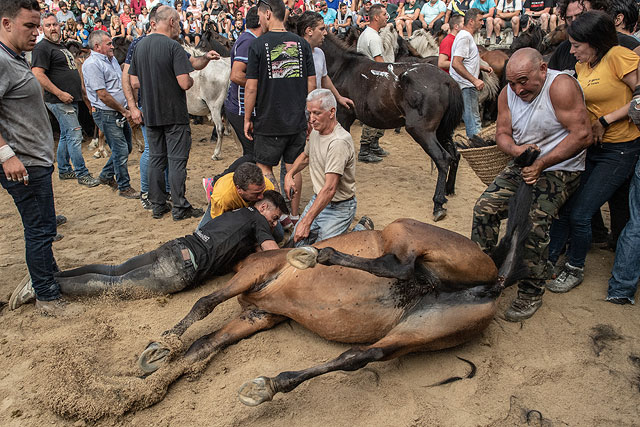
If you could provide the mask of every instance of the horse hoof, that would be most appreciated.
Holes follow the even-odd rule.
[[[289,264],[298,269],[302,270],[313,267],[316,265],[318,254],[318,250],[311,246],[305,246],[297,248],[290,250],[287,254],[287,260]]]
[[[445,218],[447,214],[447,213],[446,209],[440,209],[442,210],[435,211],[434,214],[434,222],[437,222]]]
[[[211,156],[211,159],[215,161],[217,161],[222,160],[222,156],[221,158],[220,156],[215,154]]]
[[[143,372],[150,374],[158,370],[165,361],[170,352],[168,348],[164,347],[161,343],[155,342],[151,342],[147,347],[140,355],[138,361],[138,365]]]
[[[259,377],[242,385],[238,391],[239,400],[244,404],[248,406],[256,406],[267,401],[272,400],[274,394],[269,379],[265,377]]]

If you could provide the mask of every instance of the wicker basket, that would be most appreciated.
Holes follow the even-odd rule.
[[[486,146],[488,147],[462,149],[458,150],[462,155],[476,174],[485,185],[489,186],[493,181],[498,173],[502,171],[511,159],[510,157],[498,149],[497,145]]]

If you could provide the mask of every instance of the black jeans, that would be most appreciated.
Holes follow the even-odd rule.
[[[61,272],[55,275],[63,294],[78,296],[97,296],[107,292],[120,296],[127,297],[150,293],[161,294],[175,293],[192,285],[195,281],[196,272],[190,259],[185,261],[182,252],[186,247],[177,240],[173,240],[164,244],[155,250],[132,258],[120,265],[107,265],[95,264]]]
[[[192,141],[190,128],[188,124],[182,125],[150,126],[146,128],[149,147],[149,166],[148,170],[149,188],[149,200],[156,206],[164,205],[166,201],[165,189],[166,185],[164,171],[168,166],[169,183],[173,205],[173,213],[178,214],[191,206],[185,196],[186,169]]]
[[[254,143],[245,136],[244,131],[244,116],[238,115],[231,112],[225,108],[225,114],[228,120],[235,132],[242,146],[243,150],[243,157],[249,156],[253,159],[254,147]]]
[[[24,228],[24,234],[26,254],[26,262],[37,299],[44,301],[54,300],[60,298],[60,290],[58,284],[54,278],[54,273],[57,269],[52,250],[52,243],[56,233],[56,219],[51,176],[55,167],[26,167],[29,177],[28,186],[19,181],[8,181],[2,168],[0,168],[0,182],[12,197],[21,216]]]

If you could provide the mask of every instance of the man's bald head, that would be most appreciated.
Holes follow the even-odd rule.
[[[509,60],[506,67],[506,75],[507,81],[512,91],[519,97],[526,102],[531,102],[539,94],[543,87],[547,76],[547,66],[541,55],[537,50],[530,48],[524,48],[516,51]]]
[[[531,70],[539,68],[543,61],[542,55],[535,49],[527,47],[527,48],[518,49],[510,58],[507,64],[507,70],[515,72],[515,71],[524,69]]]
[[[179,16],[177,11],[175,9],[165,5],[159,7],[156,13],[156,22],[160,23],[161,22],[165,22],[171,18],[173,18],[177,16]]]

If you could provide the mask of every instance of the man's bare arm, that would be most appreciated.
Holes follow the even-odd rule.
[[[245,135],[249,140],[253,140],[253,125],[251,119],[252,119],[251,115],[255,106],[257,94],[258,83],[258,79],[247,79],[245,86],[245,108],[244,127]]]
[[[193,85],[194,81],[193,80],[189,74],[183,74],[176,76],[177,81],[180,87],[185,91],[189,90]]]
[[[452,58],[451,65],[454,69],[459,75],[467,80],[475,86],[477,90],[481,90],[485,86],[483,81],[473,76],[466,68],[463,63],[463,58],[460,56],[453,56]]]
[[[130,112],[126,109],[115,100],[112,95],[108,93],[106,89],[98,89],[96,92],[100,100],[107,106],[119,112],[124,116],[128,118],[130,117]]]
[[[312,205],[304,216],[299,222],[296,227],[294,238],[294,242],[297,242],[309,236],[311,224],[320,213],[331,201],[336,193],[341,175],[334,173],[325,173],[325,183],[321,190],[318,193]]]
[[[42,87],[47,91],[59,98],[63,103],[68,104],[74,101],[74,99],[72,95],[58,88],[49,78],[46,74],[44,68],[38,67],[33,67],[32,71]]]
[[[246,74],[247,64],[241,61],[233,61],[230,77],[230,80],[240,86],[244,87],[247,81]]]

